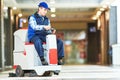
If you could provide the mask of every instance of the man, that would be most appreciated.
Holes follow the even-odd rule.
[[[46,2],[40,2],[38,6],[38,11],[32,15],[28,18],[28,38],[30,42],[34,43],[35,48],[39,56],[42,63],[42,65],[48,65],[48,64],[44,58],[44,54],[42,44],[42,42],[46,42],[46,37],[47,33],[44,31],[52,29],[51,28],[50,21],[46,16],[48,10],[50,10],[50,9],[47,4]],[[58,51],[57,49],[58,55],[58,65],[60,65],[64,62],[62,62],[62,58],[64,57],[64,51],[63,42],[59,39],[57,39],[57,47]],[[55,33],[55,30],[52,32]]]

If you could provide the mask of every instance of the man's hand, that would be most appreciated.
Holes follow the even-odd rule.
[[[47,30],[51,29],[51,26],[44,26],[44,29]]]
[[[55,28],[52,33],[55,34],[56,32]]]

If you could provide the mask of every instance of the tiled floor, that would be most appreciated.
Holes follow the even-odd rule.
[[[0,73],[0,80],[120,80],[120,67],[118,66],[114,67],[110,66],[106,66],[92,65],[72,65],[66,66],[68,65],[64,66],[63,66],[61,71],[59,75],[54,75],[50,77],[8,77],[8,73],[11,72],[15,72],[13,71],[7,71]]]

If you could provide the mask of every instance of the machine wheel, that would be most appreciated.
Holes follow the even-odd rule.
[[[47,71],[42,75],[45,76],[52,76],[53,72],[49,71]]]
[[[37,75],[38,74],[34,71],[30,71],[29,76],[30,77],[36,77]]]
[[[60,71],[58,70],[54,71],[55,76],[56,75],[59,75]]]
[[[18,65],[16,68],[16,72],[15,70],[16,74],[16,76],[19,77],[23,77],[24,76],[24,72],[21,67],[21,66]]]

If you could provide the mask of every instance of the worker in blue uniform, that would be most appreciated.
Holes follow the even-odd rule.
[[[40,2],[38,6],[38,11],[33,14],[30,16],[29,15],[28,22],[28,38],[30,42],[34,43],[35,48],[39,56],[42,63],[42,65],[48,65],[47,61],[44,59],[44,53],[42,43],[45,42],[46,42],[46,36],[48,33],[46,31],[51,29],[50,21],[47,17],[46,15],[48,10],[50,10],[50,8],[49,8],[47,3],[45,2]],[[61,39],[57,39],[57,45],[58,61],[58,65],[64,64],[63,63],[63,61],[62,60],[64,56],[64,48],[63,43]],[[52,32],[55,33],[55,30]]]

